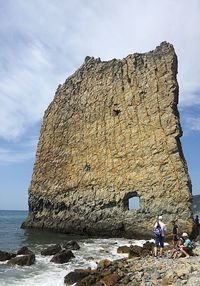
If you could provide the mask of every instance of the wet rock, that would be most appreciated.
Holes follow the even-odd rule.
[[[25,246],[21,248],[17,251],[17,255],[29,255],[34,253],[27,247]]]
[[[155,244],[152,242],[147,241],[147,242],[143,244],[143,248],[146,252],[147,251],[151,252],[153,247],[154,247]]]
[[[71,285],[81,280],[91,274],[93,271],[89,269],[75,269],[75,270],[66,275],[64,279],[64,283],[67,285]]]
[[[50,261],[55,263],[59,263],[62,264],[68,262],[70,259],[75,257],[73,253],[71,252],[73,251],[67,250],[61,250],[60,252],[56,253]]]
[[[15,257],[16,255],[17,254],[7,252],[5,251],[1,251],[0,249],[0,261],[3,261],[10,260],[10,259]]]
[[[48,255],[54,255],[60,251],[61,251],[61,246],[58,244],[54,245],[53,245],[49,247],[48,247],[45,249],[41,251],[41,255],[47,256]]]
[[[80,248],[79,244],[75,241],[73,239],[72,241],[64,243],[63,246],[63,248],[70,250],[79,250]]]
[[[102,269],[106,268],[112,264],[112,261],[107,259],[104,259],[100,261],[97,266],[97,269]]]
[[[18,256],[9,260],[7,263],[9,265],[16,265],[25,266],[29,266],[33,264],[34,264],[35,260],[35,254],[30,254],[28,255]]]
[[[119,248],[118,246],[117,253],[129,253],[130,252],[130,248],[127,246],[120,246]]]
[[[129,258],[136,257],[138,257],[142,255],[143,248],[139,246],[135,245],[131,245],[130,247]]]

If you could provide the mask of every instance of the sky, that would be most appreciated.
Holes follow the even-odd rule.
[[[179,93],[179,108],[183,133],[181,140],[184,154],[187,161],[190,176],[193,186],[193,194],[200,194],[200,104],[200,0],[194,0],[94,0],[58,0],[0,0],[0,209],[7,209],[26,210],[28,206],[28,188],[30,183],[43,114],[52,100],[58,85],[63,83],[67,77],[80,67],[86,56],[99,57],[103,60],[109,60],[113,58],[122,58],[134,52],[147,52],[154,49],[163,41],[170,42],[174,47],[178,57],[179,65],[178,71]]]

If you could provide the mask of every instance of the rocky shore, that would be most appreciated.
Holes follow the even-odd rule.
[[[171,252],[167,249],[163,258],[155,258],[150,254],[143,257],[134,257],[130,258],[129,257],[114,261],[111,261],[106,259],[99,262],[95,270],[85,269],[77,269],[70,273],[65,278],[65,285],[88,286],[122,286],[126,285],[131,286],[137,286],[170,285],[179,286],[183,285],[190,286],[195,286],[200,285],[200,274],[199,270],[200,260],[200,245],[198,242],[192,256],[188,259],[183,257],[184,258],[170,259]]]
[[[153,251],[154,243],[149,241],[143,244],[143,246],[133,245],[124,245],[117,248],[118,258],[120,254],[122,258],[113,261],[107,258],[99,261],[97,257],[96,267],[92,269],[91,268],[83,269],[73,269],[72,267],[73,259],[78,258],[76,251],[82,249],[76,241],[70,241],[60,245],[61,244],[52,245],[46,248],[42,249],[40,253],[43,257],[47,256],[50,263],[61,264],[66,265],[70,264],[73,271],[69,272],[65,277],[63,275],[63,285],[84,286],[137,286],[170,285],[179,286],[183,285],[190,286],[196,286],[200,285],[200,274],[199,270],[200,260],[200,240],[198,239],[195,243],[195,247],[192,252],[192,254],[189,258],[181,257],[174,259],[171,258],[172,245],[166,245],[163,257],[153,257]],[[38,256],[31,250],[27,247],[24,246],[15,253],[9,253],[5,251],[0,251],[0,261],[5,261],[8,266],[30,266],[35,263],[37,263]],[[108,251],[104,254],[109,258],[109,253]],[[94,258],[91,258],[95,262]]]

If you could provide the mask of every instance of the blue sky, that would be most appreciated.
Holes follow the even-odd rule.
[[[200,194],[200,161],[200,71],[200,0],[124,0],[75,0],[71,1],[63,0],[0,0],[0,209],[27,209],[28,193],[28,187],[30,183],[41,122],[44,112],[53,98],[57,86],[61,83],[81,65],[87,55],[107,60],[114,58],[122,58],[133,52],[146,52],[153,49],[163,41],[168,41],[174,45],[179,61],[179,68],[178,79],[180,88],[179,101],[179,108],[184,135],[181,140],[193,186],[193,194]]]

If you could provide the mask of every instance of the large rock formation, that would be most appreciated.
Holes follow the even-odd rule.
[[[172,45],[164,42],[153,51],[142,54],[132,54],[121,60],[114,59],[107,62],[92,58],[86,57],[84,64],[57,89],[54,99],[46,111],[44,116],[29,193],[29,215],[22,227],[26,227],[52,229],[63,232],[107,236],[118,236],[122,235],[140,237],[150,235],[152,231],[152,227],[158,214],[163,214],[165,222],[170,225],[172,218],[177,217],[180,228],[185,231],[190,231],[192,227],[191,200],[191,185],[186,164],[179,139],[182,134],[177,107],[178,100],[177,65],[177,58]],[[139,197],[140,204],[139,209],[129,210],[128,200],[132,197]]]

